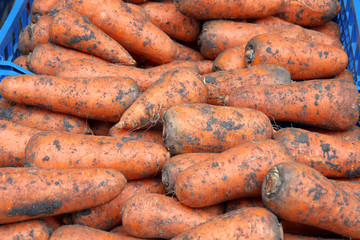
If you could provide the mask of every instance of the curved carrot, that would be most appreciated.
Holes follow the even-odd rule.
[[[178,60],[191,61],[204,60],[204,58],[201,53],[191,48],[186,46],[179,43],[176,43],[176,48],[177,48],[176,52],[176,56],[175,59]]]
[[[125,129],[119,129],[115,126],[113,126],[109,131],[109,136],[120,138],[124,142],[132,140],[147,141],[163,145],[162,136],[162,132],[156,129],[152,129],[140,130],[132,131]]]
[[[199,69],[199,72],[201,75],[205,74],[210,73],[212,72],[212,68],[214,61],[212,60],[199,60],[195,61],[191,61],[196,64]]]
[[[339,24],[333,21],[330,21],[322,25],[314,27],[310,27],[310,29],[321,32],[336,39],[341,39],[341,35],[340,28]]]
[[[335,78],[347,80],[351,82],[354,82],[353,74],[350,70],[346,69],[343,69],[345,70],[341,72],[335,76]]]
[[[246,68],[245,59],[245,48],[247,44],[247,42],[243,42],[238,45],[229,48],[220,53],[215,59],[212,68],[213,71],[221,71],[238,69],[242,69]]]
[[[23,55],[21,56],[20,56],[15,59],[14,59],[13,63],[14,63],[23,68],[27,70],[28,70],[27,65],[26,67],[27,55]]]
[[[0,226],[0,235],[2,240],[28,239],[41,240],[48,240],[50,235],[46,225],[42,221],[38,220],[29,220],[27,221],[20,222],[1,225]]]

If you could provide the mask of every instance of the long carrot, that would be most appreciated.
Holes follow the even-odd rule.
[[[262,198],[266,207],[276,214],[280,218],[290,221],[306,224],[328,230],[337,233],[346,237],[356,238],[360,238],[360,230],[358,226],[359,219],[360,203],[355,197],[330,181],[319,172],[314,169],[303,164],[297,163],[284,162],[273,167],[267,174],[264,181],[262,191]]]
[[[142,130],[130,131],[126,129],[119,129],[115,126],[114,126],[110,128],[109,132],[109,136],[121,138],[121,140],[125,142],[128,141],[132,140],[147,141],[163,145],[162,136],[162,132],[159,130],[151,128],[152,129]]]
[[[273,120],[280,121],[285,121],[306,124],[334,130],[343,130],[353,125],[358,121],[359,115],[359,102],[358,92],[354,84],[348,81],[332,79],[326,80],[311,80],[282,85],[280,89],[278,85],[271,85],[245,86],[235,89],[225,102],[226,105],[252,108],[263,112]]]
[[[123,173],[128,180],[138,179],[142,179],[155,176],[159,174],[165,161],[169,158],[169,154],[163,146],[154,143],[132,140],[134,141],[123,142],[120,138],[99,136],[76,134],[72,134],[61,132],[43,132],[33,136],[29,141],[26,147],[26,154],[25,165],[30,166],[46,168],[75,168],[79,169],[84,168],[106,168],[115,169]]]
[[[116,197],[123,189],[126,183],[126,179],[120,172],[110,169],[51,169],[23,168],[18,167],[14,168],[0,168],[0,172],[2,177],[0,181],[1,186],[0,191],[0,224],[22,221],[42,217],[56,215],[88,208],[102,204]]]
[[[24,239],[25,240],[29,239],[30,240],[32,239],[37,240],[48,240],[50,235],[46,225],[40,220],[29,220],[27,221],[20,222],[1,225],[0,226],[0,235],[2,240],[15,240],[19,239],[20,240]]]
[[[115,0],[89,0],[85,2],[81,0],[70,0],[66,3],[68,8],[74,10],[87,17],[92,23],[118,42],[126,49],[130,52],[143,56],[147,59],[159,64],[171,62],[174,59],[176,50],[175,45],[172,39],[147,19],[143,18],[143,16],[131,11],[131,8],[121,1]]]
[[[246,208],[232,211],[212,219],[189,230],[173,238],[173,240],[182,240],[186,239],[190,240],[201,239],[242,239],[275,240],[283,240],[283,232],[281,227],[275,214],[264,208],[252,207],[254,208]]]
[[[333,21],[330,21],[322,25],[314,27],[310,27],[310,29],[324,33],[336,39],[341,39],[341,35],[340,28],[339,24]]]
[[[163,130],[163,141],[167,149],[173,154],[197,152],[221,152],[243,143],[255,140],[266,139],[271,138],[273,131],[269,118],[265,116],[262,112],[246,108],[241,108],[221,106],[217,106],[201,103],[189,103],[187,104],[180,104],[172,107],[165,112],[163,118],[164,123]]]
[[[115,122],[119,120],[122,114],[135,100],[139,94],[137,83],[128,78],[118,77],[79,78],[69,78],[41,75],[16,75],[5,77],[0,84],[0,93],[3,97],[16,102],[43,107],[50,110],[69,114],[85,118]]]
[[[198,51],[179,43],[176,43],[177,50],[176,51],[176,55],[175,59],[177,60],[192,61],[204,60],[204,58],[202,54]]]
[[[328,130],[328,129],[313,127],[305,127],[303,128],[312,132],[317,132],[322,134],[326,134],[334,137],[338,137],[344,140],[356,141],[360,141],[360,127],[356,125],[353,125],[348,128],[344,130],[340,131]]]
[[[245,49],[247,42],[243,42],[233,47],[231,47],[221,52],[215,59],[212,68],[213,71],[221,71],[238,69],[242,69],[246,68],[245,59]]]
[[[51,40],[60,45],[93,55],[114,63],[121,63],[125,65],[135,65],[135,61],[127,51],[117,42],[94,25],[85,17],[75,11],[68,9],[63,9],[54,15],[49,31]]]

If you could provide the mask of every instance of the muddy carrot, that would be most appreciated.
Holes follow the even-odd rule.
[[[120,129],[134,129],[147,128],[155,125],[159,122],[161,122],[161,118],[164,112],[172,106],[183,103],[195,103],[206,102],[207,96],[207,89],[200,76],[198,69],[192,68],[180,68],[175,70],[171,70],[165,74],[158,80],[145,92],[136,99],[134,103],[124,112],[119,121],[115,126]]]
[[[67,2],[67,7],[78,12],[86,17],[96,26],[119,43],[130,52],[143,56],[147,59],[159,64],[170,62],[174,60],[176,49],[173,40],[165,33],[143,16],[131,11],[131,8],[121,1],[115,0],[95,0],[83,2],[82,0],[72,0]],[[119,18],[119,13],[122,17]]]
[[[55,5],[58,0],[34,0],[32,5],[31,12],[31,22],[35,23],[40,16],[46,15],[50,12],[51,8]]]
[[[163,119],[164,123],[163,130],[163,141],[167,149],[173,154],[197,152],[221,152],[238,145],[249,141],[271,138],[273,131],[269,118],[265,116],[262,112],[246,108],[241,108],[221,106],[216,106],[208,104],[198,103],[180,104],[170,108],[164,114]]]
[[[247,197],[249,198],[240,198],[232,200],[226,202],[225,213],[236,210],[249,207],[264,207],[263,201],[262,201],[261,197],[251,197],[253,198]]]
[[[288,84],[292,83],[289,71],[284,68],[280,66],[269,64],[263,64],[261,65],[256,65],[249,68],[220,71],[202,75],[204,79],[204,82],[208,89],[208,94],[207,103],[217,105],[224,105],[224,99],[231,94],[234,89],[247,85],[278,84]]]
[[[335,130],[343,130],[357,123],[359,117],[358,102],[359,101],[358,92],[354,84],[347,81],[335,79],[329,79],[327,80],[311,80],[282,85],[280,89],[278,85],[271,85],[245,86],[235,89],[225,102],[225,105],[240,107],[244,107],[256,109],[266,114],[273,120],[300,123]]]
[[[280,223],[282,226],[284,234],[293,235],[300,235],[304,237],[319,237],[319,240],[330,240],[329,237],[332,240],[341,239],[343,239],[342,236],[333,232],[313,226],[308,225],[299,223],[297,222],[293,222],[280,219]]]
[[[335,76],[335,78],[347,80],[353,82],[354,82],[354,80],[352,72],[347,69],[345,69],[345,70]]]
[[[356,239],[360,237],[360,230],[358,226],[359,219],[360,203],[357,199],[337,185],[333,183],[313,168],[303,164],[297,163],[284,162],[273,167],[267,174],[263,183],[262,192],[262,198],[266,207],[282,219],[317,227],[348,237]]]
[[[112,126],[113,128],[114,123],[112,122],[98,120],[88,119],[89,126],[90,130],[90,134],[100,136],[108,136],[110,130]]]
[[[28,70],[27,66],[26,65],[27,55],[24,55],[20,56],[15,59],[14,59],[13,63],[14,63],[23,68],[27,70]]]
[[[120,172],[110,169],[49,169],[27,168],[15,167],[17,168],[1,168],[1,181],[0,198],[1,202],[0,207],[0,224],[22,221],[42,217],[57,215],[69,212],[81,210],[99,205],[109,201],[117,196],[123,189],[126,183],[126,179]]]
[[[310,29],[321,32],[330,36],[337,39],[341,39],[341,35],[340,28],[339,24],[333,21],[330,21],[320,26],[312,27],[310,27]]]
[[[340,240],[338,237],[337,239],[331,238],[332,239],[326,238],[315,237],[305,236],[297,235],[287,234],[285,232],[284,236],[284,240]]]
[[[191,48],[186,46],[179,43],[176,43],[177,48],[176,55],[175,59],[178,60],[191,61],[204,60],[204,58],[201,53]]]
[[[1,225],[0,226],[0,235],[2,240],[13,240],[18,239],[20,240],[25,239],[44,240],[48,240],[50,235],[46,225],[41,221],[39,220],[27,220],[29,221],[25,221],[16,223],[12,223]]]
[[[44,222],[51,233],[58,228],[64,225],[63,221],[62,220],[62,216],[64,215],[58,215],[54,216],[50,216],[42,218],[39,219],[42,220]]]
[[[144,238],[171,238],[183,232],[216,216],[216,214],[206,212],[200,209],[190,208],[182,204],[175,198],[159,194],[151,193],[143,194],[139,193],[128,199],[121,213],[122,215],[122,223],[126,231],[133,236]]]
[[[50,26],[50,37],[53,42],[65,47],[71,48],[82,52],[96,56],[113,63],[121,63],[125,65],[135,65],[135,61],[131,56],[121,45],[90,22],[87,18],[73,10],[67,9],[63,9],[54,15],[53,19]]]
[[[162,136],[162,132],[159,130],[153,128],[145,130],[140,130],[132,131],[125,129],[119,129],[114,126],[109,130],[109,136],[121,138],[121,140],[125,142],[128,141],[132,140],[147,141],[163,145]]]
[[[221,71],[238,69],[242,69],[246,68],[245,59],[245,47],[247,43],[248,42],[242,42],[244,43],[239,43],[239,45],[232,47],[229,48],[220,53],[215,59],[212,68],[213,71]]]
[[[199,69],[199,73],[202,75],[205,74],[210,73],[212,72],[213,60],[199,60],[197,61],[191,61],[193,62],[197,65]]]
[[[41,75],[32,75],[16,75],[3,78],[0,84],[0,93],[3,97],[16,102],[42,107],[56,112],[60,112],[73,115],[80,117],[106,121],[117,122],[124,111],[132,104],[139,94],[137,83],[131,79],[122,77],[75,78],[69,78]]]
[[[30,166],[46,168],[108,168],[115,169],[123,173],[128,180],[141,179],[155,176],[159,174],[165,161],[169,159],[169,155],[164,146],[149,142],[132,140],[134,141],[123,142],[120,138],[100,136],[76,134],[72,134],[61,132],[42,132],[32,137],[29,141],[26,147],[26,152],[25,166]]]
[[[356,125],[353,125],[348,128],[344,130],[340,131],[330,130],[322,128],[312,127],[305,127],[303,128],[312,132],[318,132],[316,133],[326,134],[334,137],[338,137],[344,140],[356,141],[360,141],[360,127]]]
[[[174,188],[175,193],[180,202],[191,207],[203,207],[208,206],[242,197],[256,197],[261,196],[261,190],[262,182],[267,172],[270,168],[278,163],[290,161],[295,161],[289,153],[287,149],[282,144],[270,139],[266,139],[242,144],[218,154],[217,156],[196,164],[183,170],[177,177]]]
[[[331,179],[330,181],[339,186],[345,191],[347,192],[360,201],[360,182],[357,180],[352,180],[358,178],[349,178],[346,180],[341,180],[342,179],[341,177],[339,181],[338,179]]]
[[[80,211],[81,212],[75,212],[71,214],[73,224],[77,224],[86,225],[98,229],[108,230],[122,223],[122,218],[121,211],[125,204],[128,199],[136,194],[141,193],[153,193],[164,194],[165,190],[161,180],[156,178],[147,179],[132,181],[128,181],[124,189],[117,197],[110,201],[102,205]]]

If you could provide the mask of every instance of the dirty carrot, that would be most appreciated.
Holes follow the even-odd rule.
[[[125,142],[128,141],[132,140],[147,141],[163,145],[162,136],[162,132],[159,130],[153,128],[145,130],[140,130],[132,131],[125,129],[118,129],[118,128],[114,126],[110,128],[109,132],[109,136],[121,138],[121,140]]]
[[[310,27],[310,29],[321,32],[330,36],[336,39],[341,39],[341,35],[340,28],[339,24],[333,21],[330,21],[320,26],[312,27]]]
[[[345,69],[345,70],[336,75],[335,78],[347,80],[353,82],[354,82],[353,73],[347,69]]]
[[[204,58],[201,53],[191,48],[186,46],[179,43],[176,43],[177,48],[176,55],[175,59],[178,60],[191,61],[204,60]]]
[[[261,198],[262,197],[243,197],[241,198],[240,198],[232,200],[226,202],[226,206],[224,212],[226,213],[231,211],[240,209],[248,207],[265,207]]]
[[[201,75],[205,74],[210,73],[212,72],[212,68],[214,61],[212,60],[199,60],[195,61],[191,61],[196,64],[199,69],[199,72]]]
[[[242,69],[246,68],[245,59],[245,49],[247,42],[243,42],[238,45],[229,48],[220,53],[215,59],[212,68],[213,71],[221,71],[238,69]]]
[[[62,216],[64,215],[57,215],[55,216],[50,216],[42,218],[40,218],[46,225],[48,229],[52,232],[58,228],[64,225],[63,221],[62,220]]]
[[[2,240],[14,240],[18,239],[20,240],[25,239],[44,240],[48,240],[50,235],[46,225],[40,220],[29,220],[27,221],[20,222],[1,225],[0,226],[0,235]]]
[[[322,134],[326,134],[334,137],[338,137],[344,140],[356,141],[360,141],[360,127],[355,124],[344,130],[334,131],[336,130],[330,130],[322,128],[314,127],[305,127],[303,128],[312,132],[317,132]]]
[[[27,55],[24,55],[20,56],[15,59],[14,59],[13,63],[14,63],[19,66],[27,70],[28,70],[27,66],[26,65]]]
[[[37,21],[40,16],[46,15],[50,12],[51,8],[55,5],[58,0],[34,0],[32,5],[31,12],[31,22],[34,23]]]

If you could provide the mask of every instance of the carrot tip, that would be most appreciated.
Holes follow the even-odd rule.
[[[115,128],[119,129],[123,129],[124,125],[125,124],[121,121],[119,122],[115,125]]]
[[[282,178],[278,169],[276,168],[278,167],[273,167],[267,174],[264,182],[265,190],[265,195],[267,198],[271,198],[276,194],[280,187],[282,183]]]

